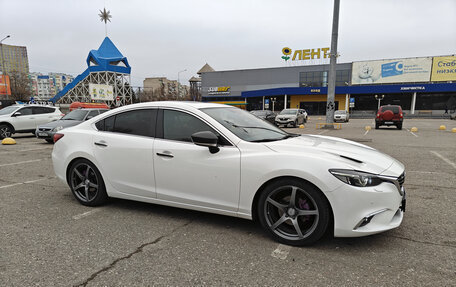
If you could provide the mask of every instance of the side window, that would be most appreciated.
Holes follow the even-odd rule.
[[[210,131],[217,135],[219,134],[205,123],[199,119],[193,116],[183,112],[171,110],[164,110],[163,117],[163,138],[165,139],[188,142],[192,142],[191,135],[196,132],[205,131]]]
[[[155,134],[156,109],[144,109],[140,110],[130,111],[111,116],[100,121],[99,120],[95,125],[99,131],[104,131],[121,133],[153,137]]]
[[[32,108],[33,110],[33,114],[39,114],[52,113],[54,109],[46,107],[34,107]]]
[[[31,115],[32,113],[32,107],[27,107],[20,109],[16,112],[20,112],[21,114],[21,116],[27,115]]]

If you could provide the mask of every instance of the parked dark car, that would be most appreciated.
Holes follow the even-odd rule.
[[[276,115],[272,111],[268,110],[254,110],[250,111],[250,113],[256,116],[273,124],[274,124],[275,117]]]
[[[450,114],[450,119],[452,120],[456,120],[456,112],[452,112],[454,113]]]
[[[384,106],[380,106],[380,107],[376,115],[375,123],[375,127],[377,130],[380,126],[385,125],[389,126],[394,125],[400,130],[402,129],[403,119],[403,112],[401,106],[397,105],[386,105]]]
[[[37,127],[35,133],[37,138],[45,139],[47,142],[52,143],[54,134],[59,131],[65,128],[70,127],[77,125],[82,122],[92,118],[109,110],[107,109],[78,109],[72,111],[63,117],[59,120],[51,122],[41,125]]]

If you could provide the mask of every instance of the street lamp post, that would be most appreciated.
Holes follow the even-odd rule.
[[[180,73],[187,71],[187,69],[185,69],[183,70],[178,72],[177,88],[177,99],[179,99],[180,95],[180,89],[179,85],[180,87],[180,81],[179,83],[180,77]]]
[[[5,39],[10,38],[10,35],[7,35],[6,37],[1,40],[0,41],[1,54],[1,58],[2,74],[5,75],[6,75],[5,67],[4,66],[3,49],[3,45],[2,43]],[[6,100],[8,100],[8,95],[7,88],[5,92],[6,96]],[[5,80],[5,85],[6,83],[6,78]]]
[[[378,96],[379,95],[375,95],[375,99],[379,100],[378,101],[378,106],[377,111],[380,107],[380,103],[381,101],[384,97],[384,95]]]

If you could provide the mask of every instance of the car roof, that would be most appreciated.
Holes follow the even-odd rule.
[[[196,102],[190,101],[157,101],[153,102],[148,102],[132,104],[120,107],[115,109],[116,110],[122,109],[126,109],[138,107],[165,107],[186,108],[192,108],[196,109],[209,108],[235,108],[235,107],[227,105],[214,103]]]

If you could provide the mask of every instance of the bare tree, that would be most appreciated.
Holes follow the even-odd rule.
[[[27,74],[17,71],[12,71],[8,73],[10,79],[12,99],[12,100],[27,101],[28,101],[32,93],[31,91],[29,78],[28,78]]]

